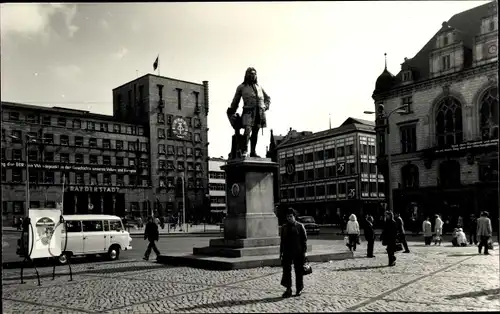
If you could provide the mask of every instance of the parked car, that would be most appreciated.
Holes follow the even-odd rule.
[[[319,234],[320,230],[319,226],[320,225],[316,224],[314,217],[310,216],[299,216],[297,220],[304,225],[304,226],[306,230],[307,234]]]

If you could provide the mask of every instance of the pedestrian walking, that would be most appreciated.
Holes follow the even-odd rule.
[[[480,255],[481,253],[483,245],[484,247],[484,254],[486,255],[490,255],[488,251],[489,247],[488,243],[490,238],[492,235],[492,225],[488,213],[483,211],[480,216],[481,217],[477,219],[477,236],[479,239],[478,251]]]
[[[374,258],[373,252],[374,248],[375,234],[373,224],[374,220],[372,216],[369,214],[366,218],[366,222],[365,226],[364,231],[365,240],[367,241],[367,258]]]
[[[407,242],[403,219],[401,217],[399,213],[395,213],[395,220],[397,224],[398,228],[398,235],[399,235],[398,239],[401,244],[402,244],[404,248],[404,252],[402,253],[410,253]]]
[[[145,252],[143,259],[148,262],[151,251],[152,250],[153,250],[158,258],[160,254],[155,242],[159,240],[159,234],[158,225],[154,222],[153,217],[150,216],[146,225],[144,236],[144,239],[149,241],[149,244]]]
[[[398,234],[398,230],[397,223],[395,222],[393,213],[390,211],[386,211],[386,217],[384,227],[381,235],[382,245],[386,246],[388,257],[389,266],[395,266],[396,262],[396,258],[395,254],[396,250],[396,243]]]
[[[436,214],[435,217],[435,235],[434,244],[436,245],[439,243],[440,246],[442,241],[441,237],[444,223],[443,222],[438,214]]]
[[[300,296],[304,287],[303,279],[304,273],[304,266],[307,249],[307,235],[304,225],[296,221],[297,213],[293,208],[288,208],[286,215],[287,222],[281,227],[280,257],[283,269],[283,274],[281,284],[287,290],[282,294],[283,298],[287,298],[292,296],[292,280],[291,271],[293,262],[296,281],[296,296]]]
[[[432,225],[428,216],[424,221],[422,225],[422,230],[424,237],[424,242],[426,246],[429,245],[431,245],[433,235],[432,230]]]
[[[471,214],[470,219],[469,225],[468,225],[469,241],[470,245],[472,245],[474,243],[476,245],[478,244],[477,229],[477,219],[474,214]]]
[[[352,251],[356,251],[356,247],[359,240],[360,230],[356,215],[355,214],[351,214],[347,223],[346,230],[347,236],[348,234],[348,246],[351,252]]]

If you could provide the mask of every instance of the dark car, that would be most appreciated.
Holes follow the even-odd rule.
[[[312,216],[299,216],[297,220],[304,225],[304,226],[306,230],[307,234],[319,234],[319,225],[317,224]]]

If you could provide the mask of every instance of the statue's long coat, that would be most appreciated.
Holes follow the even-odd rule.
[[[253,85],[247,85],[242,83],[238,86],[230,108],[235,112],[238,108],[241,98],[243,98],[242,127],[246,127],[249,126],[254,127],[256,114],[260,114],[260,122],[257,126],[261,128],[267,127],[265,111],[269,110],[270,102],[270,98],[264,90],[257,84]]]

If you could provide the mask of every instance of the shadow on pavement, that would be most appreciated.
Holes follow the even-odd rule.
[[[466,254],[449,254],[446,256],[451,257],[455,257],[470,256],[476,256],[480,254],[476,253],[468,253]]]
[[[371,266],[353,267],[340,269],[332,270],[335,271],[339,272],[342,271],[346,271],[359,270],[372,269],[376,269],[390,267],[386,265],[379,265],[377,266]]]
[[[280,295],[275,297],[266,298],[262,299],[240,300],[230,300],[211,303],[198,305],[196,306],[182,308],[178,308],[177,311],[181,312],[208,308],[206,309],[211,309],[225,307],[231,307],[237,305],[246,305],[260,303],[270,303],[279,301],[284,300]]]
[[[498,300],[500,293],[500,288],[496,288],[498,289],[491,289],[487,290],[470,292],[456,295],[450,295],[445,298],[449,300],[454,300],[462,298],[474,298],[486,296],[488,301],[489,300]]]
[[[96,274],[108,274],[125,272],[146,270],[164,268],[172,268],[161,264],[153,264],[146,266],[131,266],[121,267],[106,269],[94,269],[94,267],[90,266],[85,270],[77,271],[73,271],[73,275]],[[58,266],[56,269],[56,277],[64,275],[69,275],[69,268],[66,266]],[[17,283],[6,283],[6,281],[20,280],[20,272],[18,276],[8,276],[8,277],[4,275],[2,279],[3,283],[2,285],[11,285]],[[52,272],[40,274],[40,278],[52,277]],[[25,274],[24,279],[37,279],[36,275],[31,274],[26,276]],[[65,268],[66,272],[60,273],[61,267]]]

